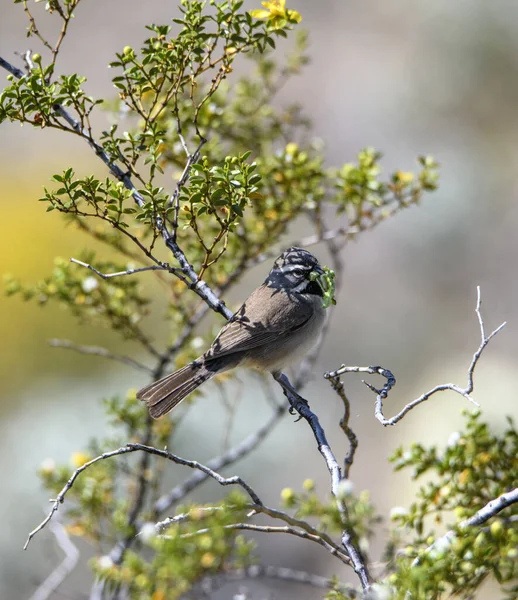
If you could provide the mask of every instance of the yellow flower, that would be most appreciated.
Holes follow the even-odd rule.
[[[207,569],[212,567],[216,561],[216,557],[212,553],[206,552],[201,557],[200,562],[202,566],[203,567]]]
[[[397,171],[396,175],[398,182],[406,184],[412,182],[414,178],[414,177],[413,173],[409,172]]]
[[[288,156],[294,156],[298,150],[298,145],[295,143],[291,142],[286,145],[285,151]]]
[[[83,465],[91,460],[91,456],[83,452],[74,452],[71,456],[70,462],[75,468],[79,468],[83,466]]]
[[[262,5],[266,8],[262,9],[258,9],[250,11],[251,16],[257,19],[267,19],[271,24],[275,25],[276,19],[285,19],[299,23],[302,19],[301,15],[296,10],[286,9],[286,0],[272,0],[270,1],[263,1]]]

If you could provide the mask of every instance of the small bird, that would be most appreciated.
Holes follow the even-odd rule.
[[[264,283],[254,291],[221,330],[208,350],[201,356],[189,364],[156,382],[145,387],[137,393],[137,398],[146,402],[150,415],[155,419],[166,414],[203,383],[218,374],[239,366],[251,367],[277,375],[288,365],[301,359],[317,341],[325,319],[325,286],[321,283],[325,272],[314,255],[302,248],[290,247],[278,257]]]

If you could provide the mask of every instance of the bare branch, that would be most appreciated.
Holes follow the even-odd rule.
[[[245,530],[266,533],[281,533],[290,535],[314,542],[324,547],[346,564],[350,564],[349,558],[341,551],[335,545],[331,546],[325,542],[321,536],[308,533],[305,531],[301,531],[289,526],[276,526],[260,525],[249,523],[231,523],[233,524],[224,525],[222,529],[233,530]],[[190,537],[204,534],[210,532],[212,528],[202,528],[194,532],[182,535],[182,537]]]
[[[53,571],[48,576],[32,595],[30,600],[47,600],[73,570],[77,564],[79,559],[79,552],[76,546],[72,542],[65,529],[57,519],[48,526],[54,535],[58,544],[65,554],[65,557],[61,564]]]
[[[344,406],[344,413],[340,421],[340,426],[345,434],[349,442],[349,450],[344,459],[344,463],[343,474],[345,478],[349,478],[350,469],[353,463],[356,450],[358,446],[358,438],[349,425],[349,421],[351,412],[349,399],[347,398],[343,384],[340,377],[330,379],[331,385],[342,401]],[[327,372],[324,376],[329,375]]]
[[[319,544],[344,563],[350,565],[351,561],[344,551],[325,533],[315,528],[305,521],[293,517],[282,511],[261,505],[253,504],[248,507],[251,511],[248,516],[252,517],[260,513],[287,523],[287,527],[276,527],[246,523],[236,523],[230,524],[225,528],[258,531],[268,533],[285,533],[315,542]],[[194,519],[199,520],[203,513],[208,513],[220,511],[222,507],[197,507],[188,512],[168,518],[155,524],[155,530],[160,531],[174,524]],[[208,532],[211,528],[203,528],[191,533],[184,534],[184,537]]]
[[[176,271],[176,269],[170,267],[155,265],[137,268],[135,269],[128,268],[127,270],[114,273],[106,274],[102,273],[95,268],[91,265],[73,258],[70,258],[70,262],[84,267],[90,270],[100,277],[106,280],[112,278],[126,275],[130,275],[141,272],[146,271]]]
[[[347,367],[343,365],[335,371],[326,373],[325,377],[330,380],[333,386],[337,384],[339,376],[346,373],[367,373],[372,374],[377,373],[385,377],[387,381],[383,388],[379,389],[367,382],[363,381],[376,395],[375,412],[376,418],[385,426],[397,424],[407,413],[420,404],[426,401],[435,394],[442,391],[450,390],[460,395],[475,405],[480,406],[471,397],[474,387],[474,371],[482,353],[489,341],[506,325],[505,321],[488,335],[486,335],[484,324],[481,313],[481,300],[480,287],[477,285],[477,299],[476,312],[481,334],[481,344],[473,356],[467,375],[467,386],[463,388],[456,384],[449,383],[438,385],[406,405],[401,411],[391,418],[386,418],[383,413],[383,400],[387,398],[389,392],[395,383],[395,379],[390,371],[381,367]]]
[[[439,551],[442,553],[450,546],[459,532],[469,528],[483,524],[503,510],[515,503],[518,503],[518,487],[501,495],[488,503],[471,517],[460,522],[457,527],[457,531],[451,530],[439,538],[425,550],[425,555],[435,551]],[[416,558],[411,566],[416,566],[420,564],[422,556]]]
[[[47,516],[29,535],[24,547],[25,550],[34,536],[48,524],[59,507],[64,501],[66,495],[73,486],[76,480],[82,472],[101,460],[108,459],[120,455],[141,451],[152,455],[156,455],[171,461],[177,464],[201,471],[214,479],[223,486],[232,485],[237,485],[243,488],[247,493],[255,504],[262,505],[261,501],[257,495],[249,485],[241,477],[237,476],[225,478],[209,467],[202,464],[197,461],[193,461],[182,458],[167,451],[136,443],[132,443],[110,452],[106,452],[94,458],[75,470],[70,478],[54,500],[52,508]]]
[[[116,354],[102,347],[97,346],[79,345],[69,340],[61,339],[50,339],[48,342],[51,347],[69,349],[82,354],[93,355],[112,360],[125,364],[135,369],[143,371],[149,374],[152,374],[153,370],[138,361],[126,356]]]

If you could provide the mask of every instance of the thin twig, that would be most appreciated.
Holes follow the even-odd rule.
[[[129,357],[123,355],[119,355],[108,350],[102,347],[96,346],[80,345],[65,339],[51,339],[47,341],[51,347],[69,349],[82,354],[98,356],[119,362],[152,375],[152,369],[137,361]]]
[[[318,543],[328,550],[332,555],[338,558],[344,563],[350,565],[351,561],[344,551],[325,533],[315,528],[305,521],[293,517],[282,511],[261,505],[252,504],[247,507],[250,511],[248,516],[252,517],[258,514],[264,514],[270,517],[287,523],[288,527],[276,527],[259,525],[248,523],[234,523],[228,525],[227,529],[237,529],[276,533],[285,533],[303,538]],[[194,520],[198,521],[204,513],[208,514],[222,510],[218,505],[214,507],[196,507],[188,512],[168,518],[155,524],[155,531],[159,532],[174,524]],[[197,535],[210,531],[209,527],[182,535],[186,536]]]
[[[342,401],[344,406],[344,413],[340,421],[340,425],[349,442],[349,450],[344,458],[343,476],[349,479],[350,470],[353,463],[358,444],[358,438],[352,429],[349,424],[350,416],[351,412],[350,407],[350,402],[347,396],[342,382],[340,378],[332,378],[330,380],[332,388],[338,395]]]
[[[200,136],[199,144],[193,154],[189,154],[188,150],[180,130],[179,135],[187,155],[187,161],[183,171],[177,183],[174,191],[168,203],[168,206],[173,206],[173,213],[172,232],[171,237],[173,242],[176,242],[178,226],[178,221],[180,209],[180,195],[181,189],[187,182],[189,178],[192,165],[196,163],[199,158],[202,147],[207,141],[204,137]]]
[[[105,274],[99,271],[91,265],[87,263],[78,260],[74,258],[70,258],[70,262],[84,267],[90,270],[100,277],[106,280],[112,278],[121,276],[130,275],[141,272],[146,271],[166,271],[173,272],[177,269],[167,266],[162,266],[156,265],[137,268],[134,269],[130,268],[124,271],[113,273]]]
[[[255,504],[262,505],[261,501],[257,495],[249,485],[240,477],[236,476],[225,478],[209,467],[202,464],[197,461],[193,461],[182,458],[167,451],[137,443],[132,443],[110,452],[106,452],[94,458],[75,470],[65,485],[54,500],[52,508],[47,516],[29,535],[24,547],[25,550],[34,536],[45,527],[63,502],[67,493],[73,486],[76,480],[82,472],[94,464],[102,460],[111,458],[116,456],[141,451],[149,454],[156,455],[171,461],[177,464],[201,471],[214,479],[223,486],[232,485],[237,485],[243,488],[247,493]]]
[[[380,390],[376,389],[373,385],[364,381],[365,385],[376,394],[376,401],[374,413],[379,422],[384,426],[397,424],[411,410],[437,393],[449,390],[458,394],[476,406],[479,404],[469,395],[473,392],[474,386],[473,380],[475,369],[484,349],[492,338],[506,325],[505,321],[487,336],[486,334],[484,324],[480,310],[482,303],[480,292],[480,286],[477,286],[477,304],[475,310],[480,329],[481,342],[471,361],[468,371],[468,385],[464,388],[454,383],[445,383],[436,386],[429,391],[410,402],[405,406],[394,416],[387,420],[383,413],[383,401],[386,397],[395,380],[391,372],[381,367],[342,367],[333,373],[329,373],[329,378],[347,372],[372,372],[368,369],[374,369],[374,371],[387,378],[387,384]]]
[[[287,534],[317,543],[325,548],[335,556],[341,559],[345,564],[350,564],[349,558],[335,545],[331,546],[322,539],[321,535],[310,534],[305,531],[301,531],[289,526],[276,526],[260,525],[249,523],[231,523],[233,524],[222,525],[223,529],[232,530],[254,531],[254,532]],[[211,531],[210,527],[206,528],[202,528],[194,532],[190,532],[182,535],[181,537],[186,538],[205,534]]]

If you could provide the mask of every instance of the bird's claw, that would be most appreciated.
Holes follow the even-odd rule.
[[[294,405],[290,406],[288,410],[290,415],[296,415],[298,412],[298,418],[294,421],[296,422],[300,421],[303,417],[303,415]],[[298,396],[297,401],[297,405],[303,405],[308,408],[309,408],[309,403],[303,398]]]

